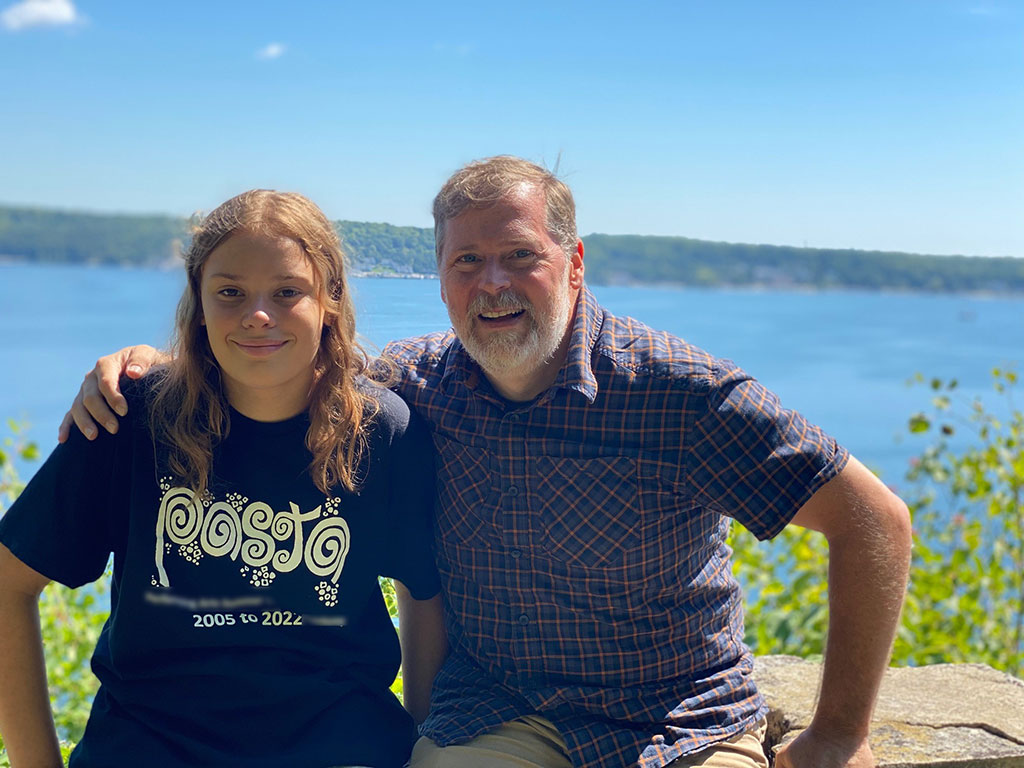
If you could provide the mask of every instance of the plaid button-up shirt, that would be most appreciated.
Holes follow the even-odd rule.
[[[752,655],[743,642],[742,604],[725,539],[731,517],[763,539],[777,534],[807,499],[845,465],[848,453],[796,413],[782,409],[776,397],[732,364],[629,318],[612,317],[585,288],[578,303],[568,356],[553,385],[531,403],[511,403],[500,398],[451,331],[392,343],[385,350],[400,366],[399,391],[431,425],[439,456],[437,542],[451,651],[434,685],[431,713],[420,731],[442,746],[462,742],[525,714],[540,713],[560,728],[574,766],[655,767],[751,728],[766,709],[751,679]]]

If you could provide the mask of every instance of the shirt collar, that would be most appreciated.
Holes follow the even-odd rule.
[[[577,301],[575,317],[570,335],[570,340],[566,359],[551,388],[565,388],[578,391],[592,403],[596,399],[598,387],[591,365],[594,350],[604,319],[604,311],[588,288],[584,284]]]
[[[575,316],[570,334],[570,341],[566,359],[550,389],[563,388],[578,391],[592,403],[597,397],[597,382],[591,367],[592,356],[604,318],[604,311],[588,288],[584,285],[577,300]],[[476,390],[483,373],[455,335],[448,352],[441,380],[442,386],[451,387],[462,381],[471,390]]]
[[[449,390],[460,382],[465,382],[468,388],[475,389],[481,374],[479,367],[472,359],[452,329],[452,340],[445,358],[444,369],[441,379],[441,385]]]

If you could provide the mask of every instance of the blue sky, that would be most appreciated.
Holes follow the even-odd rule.
[[[188,214],[254,185],[297,190],[314,198],[330,217],[430,227],[430,199],[450,172],[473,158],[507,152],[558,167],[576,193],[580,231],[677,235],[728,241],[1024,257],[1024,3],[1019,0],[753,1],[599,2],[345,2],[122,2],[118,0],[0,0],[0,202],[93,210]]]

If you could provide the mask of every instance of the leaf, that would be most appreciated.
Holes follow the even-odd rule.
[[[930,421],[925,414],[920,412],[911,416],[909,421],[908,428],[911,433],[922,433],[927,431],[930,427]]]

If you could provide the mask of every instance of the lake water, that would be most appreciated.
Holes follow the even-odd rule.
[[[917,371],[928,377],[958,378],[962,395],[991,397],[989,372],[993,367],[1018,365],[1024,356],[1024,299],[837,292],[796,293],[664,288],[595,286],[593,291],[612,312],[634,316],[655,328],[667,330],[722,357],[730,357],[776,392],[788,407],[795,408],[833,434],[867,465],[882,471],[884,480],[898,486],[910,458],[922,448],[921,442],[905,436],[908,415],[927,408],[931,394],[923,387],[908,387],[905,382]],[[184,277],[179,271],[0,264],[0,417],[30,421],[30,434],[46,455],[53,447],[58,424],[94,358],[132,343],[165,344]],[[357,279],[353,283],[362,335],[378,348],[391,339],[448,327],[447,315],[440,300],[437,280]]]

